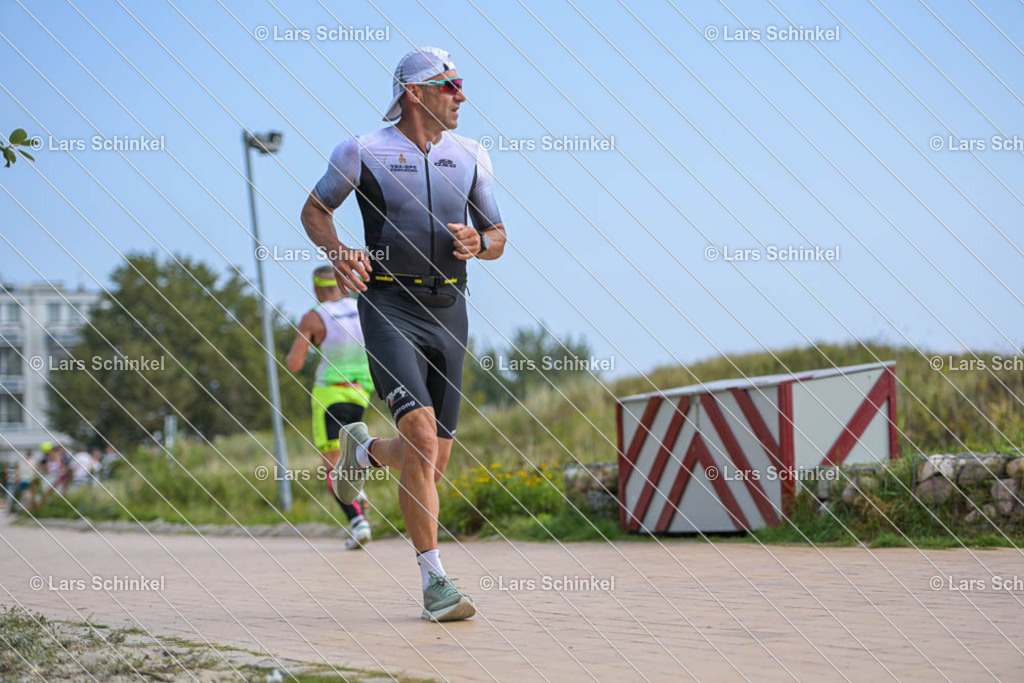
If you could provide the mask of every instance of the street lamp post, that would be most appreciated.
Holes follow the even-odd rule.
[[[262,154],[276,153],[280,148],[283,135],[279,132],[257,133],[253,134],[243,130],[243,136],[254,249],[256,255],[257,285],[259,292],[260,313],[270,396],[272,407],[272,420],[274,435],[274,444],[280,504],[283,510],[287,511],[291,509],[292,499],[289,479],[286,475],[288,463],[284,439],[279,385],[271,320],[266,293],[262,260],[258,257],[260,246],[254,188],[251,164],[251,150],[256,149]]]

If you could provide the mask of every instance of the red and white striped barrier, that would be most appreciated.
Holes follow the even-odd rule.
[[[672,532],[721,532],[754,529],[778,524],[789,511],[799,478],[814,476],[820,466],[886,461],[897,457],[895,365],[894,361],[801,373],[722,381],[621,398],[617,405],[620,523],[625,531]]]

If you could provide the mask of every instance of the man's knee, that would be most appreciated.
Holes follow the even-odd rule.
[[[426,476],[432,477],[435,473],[438,450],[438,441],[433,416],[427,410],[415,411],[421,414],[415,415],[410,414],[408,423],[402,425],[400,430],[406,442],[407,446],[402,469],[417,469]]]
[[[440,482],[443,477],[450,458],[453,443],[452,439],[446,439],[438,438],[438,448],[436,462],[436,467],[434,473],[434,480],[435,484]]]

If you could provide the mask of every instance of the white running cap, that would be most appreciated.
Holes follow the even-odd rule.
[[[424,81],[443,72],[456,69],[449,52],[435,47],[420,47],[404,55],[396,67],[393,77],[393,98],[383,118],[384,121],[397,121],[401,115],[401,97],[405,90],[405,84]]]

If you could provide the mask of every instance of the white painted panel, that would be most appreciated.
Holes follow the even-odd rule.
[[[759,441],[736,400],[731,393],[717,395],[723,415],[742,451],[753,469],[759,473],[761,486],[777,513],[781,516],[781,487],[777,470],[770,469],[772,462]],[[774,422],[777,430],[777,415],[769,413],[765,421],[770,425]],[[708,445],[717,461],[717,453]],[[767,406],[767,401],[762,398],[762,404]],[[743,507],[745,514],[748,508]]]
[[[678,438],[664,469],[656,490],[653,494],[647,512],[642,521],[644,526],[649,529],[654,529],[665,505],[673,484],[678,475],[687,450],[696,432],[693,422],[697,419],[698,406],[691,405],[688,418],[684,423]],[[650,471],[645,469],[645,475],[650,476]],[[634,474],[638,479],[643,480],[638,475]],[[639,498],[639,489],[635,497]],[[635,503],[629,509],[635,509]]]
[[[812,468],[819,464],[883,372],[880,367],[866,371],[811,380],[793,385],[794,447],[795,463],[798,470]]]
[[[889,438],[889,425],[887,409],[888,403],[886,402],[880,411],[875,414],[862,436],[854,446],[843,465],[858,464],[868,464],[888,461],[890,457]]]
[[[777,442],[779,441],[778,395],[778,389],[776,385],[772,387],[763,387],[759,389],[752,389],[749,394],[755,407],[764,420],[771,433]]]
[[[656,456],[662,445],[671,420],[676,414],[677,401],[662,401],[643,446],[638,455],[634,469],[631,473],[625,488],[625,500],[629,511],[635,510],[636,503],[653,466]],[[636,420],[634,427],[634,434],[639,427],[639,422],[644,411],[640,411],[640,416]],[[628,442],[624,442],[624,448],[628,449]]]
[[[712,483],[707,479],[702,465],[698,464],[694,468],[692,478],[683,497],[680,507],[680,512],[669,526],[669,532],[691,532],[699,530],[706,533],[735,531],[736,527],[726,509],[715,493]]]

